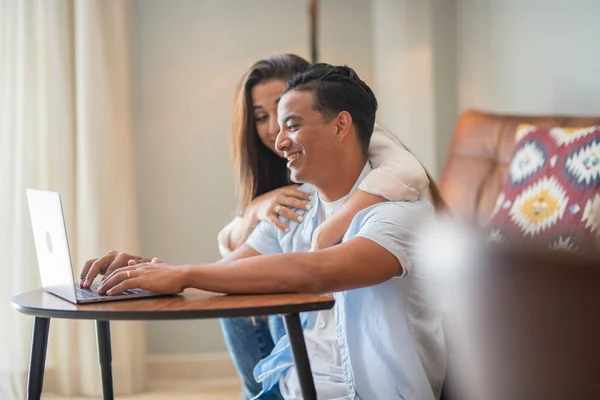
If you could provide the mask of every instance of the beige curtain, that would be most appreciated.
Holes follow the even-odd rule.
[[[17,293],[39,287],[37,266],[24,189],[29,187],[59,191],[62,196],[74,267],[76,275],[85,260],[114,248],[136,252],[138,248],[132,121],[130,2],[125,0],[0,0],[0,218],[0,275],[0,399],[25,399],[25,384],[31,338],[32,318],[23,316],[12,310],[8,299]],[[91,395],[101,393],[100,379],[93,321],[51,320],[45,388],[66,395]],[[143,390],[145,370],[145,331],[143,322],[116,322],[111,324],[114,384],[117,395]]]

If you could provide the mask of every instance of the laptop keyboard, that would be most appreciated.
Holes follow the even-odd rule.
[[[106,295],[102,295],[96,292],[99,286],[100,286],[100,282],[94,281],[90,287],[91,288],[80,288],[78,284],[75,284],[77,299],[92,299],[97,298],[108,297]],[[141,289],[129,289],[119,294],[124,295],[128,295],[137,294],[145,291]]]

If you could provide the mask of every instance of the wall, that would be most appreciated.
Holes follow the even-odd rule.
[[[373,34],[373,64],[375,79],[374,89],[380,104],[378,120],[401,139],[430,171],[435,178],[445,156],[457,114],[456,99],[456,29],[456,9],[454,0],[372,0]]]
[[[402,139],[436,178],[443,165],[450,142],[453,128],[459,113],[469,108],[476,108],[498,112],[585,115],[598,115],[600,108],[600,56],[597,51],[600,40],[600,30],[596,20],[600,12],[600,1],[590,0],[372,0],[374,90],[380,102],[379,121]]]
[[[352,66],[373,88],[380,102],[379,120],[407,143],[434,175],[441,169],[458,111],[473,107],[497,112],[536,113],[600,114],[600,56],[597,52],[600,30],[596,20],[600,12],[600,2],[589,0],[371,0],[325,0],[321,2],[320,39],[321,61]],[[256,59],[276,52],[293,52],[309,57],[307,1],[287,0],[162,1],[158,0],[134,0],[134,68],[135,122],[142,245],[144,254],[161,256],[170,262],[213,261],[219,258],[214,236],[231,217],[235,204],[235,180],[227,149],[234,86],[243,72]],[[149,323],[148,336],[150,354],[209,352],[225,350],[216,321]]]
[[[235,178],[229,153],[229,138],[234,87],[243,73],[254,61],[269,54],[291,52],[309,58],[308,1],[286,0],[202,0],[177,0],[173,1],[149,0],[134,0],[133,20],[135,131],[137,154],[137,182],[142,252],[146,255],[158,256],[173,263],[216,261],[219,257],[215,235],[233,216],[235,205]],[[367,82],[372,81],[370,3],[360,0],[328,0],[322,2],[320,26],[322,61],[352,65]],[[175,321],[148,323],[149,354],[165,354],[225,351],[224,345],[217,321]]]
[[[600,26],[597,21],[600,14],[600,2],[592,0],[530,0],[526,1],[514,0],[460,0],[458,10],[458,33],[459,71],[458,80],[459,106],[461,110],[473,107],[492,111],[525,114],[549,114],[600,115],[600,55],[598,51],[600,40]]]
[[[436,142],[434,148],[437,167],[434,172],[436,177],[442,169],[451,141],[454,126],[459,115],[458,104],[457,78],[458,74],[457,43],[457,0],[452,0],[433,1],[432,14],[432,39],[434,70],[433,78],[435,125],[435,134]]]

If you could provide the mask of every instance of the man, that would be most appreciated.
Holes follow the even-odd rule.
[[[82,275],[88,285],[99,272],[109,273],[98,291],[113,294],[132,288],[142,288],[161,293],[177,293],[188,287],[224,293],[276,293],[289,292],[334,293],[336,303],[334,311],[304,314],[305,336],[318,396],[322,399],[438,399],[445,371],[445,357],[440,315],[428,301],[423,283],[428,279],[413,267],[412,228],[415,222],[424,222],[432,217],[432,207],[426,199],[409,202],[387,202],[369,208],[357,214],[341,244],[321,251],[309,252],[313,230],[350,196],[371,168],[366,155],[374,124],[377,102],[370,88],[349,68],[318,64],[291,78],[277,108],[281,130],[277,139],[277,148],[286,156],[293,181],[308,183],[301,188],[313,195],[313,208],[305,212],[303,224],[291,223],[289,232],[282,232],[270,224],[260,224],[244,245],[223,260],[213,264],[175,266],[159,263],[126,266],[129,259],[148,261],[142,258],[113,252],[85,264]],[[285,336],[277,345],[272,354],[257,366],[255,374],[267,392],[280,388],[284,399],[300,398],[300,391],[293,366],[288,340]]]

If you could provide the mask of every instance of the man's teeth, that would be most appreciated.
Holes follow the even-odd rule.
[[[289,155],[287,158],[288,161],[292,161],[299,157],[299,154],[291,154],[293,155]]]

